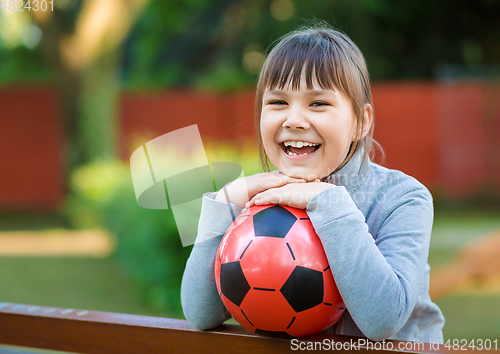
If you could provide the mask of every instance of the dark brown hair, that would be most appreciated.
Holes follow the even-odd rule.
[[[363,55],[359,49],[348,36],[321,22],[321,25],[307,28],[292,32],[281,39],[268,55],[263,65],[257,86],[256,99],[256,111],[259,148],[259,152],[264,170],[269,171],[269,161],[263,147],[260,128],[263,94],[266,89],[282,89],[289,84],[292,90],[300,89],[302,71],[305,71],[307,89],[313,89],[314,78],[322,89],[336,89],[340,91],[350,100],[356,119],[356,134],[358,138],[353,142],[345,159],[334,172],[339,170],[348,163],[355,153],[364,148],[364,159],[368,158],[372,152],[372,146],[377,143],[373,140],[374,123],[365,137],[361,138],[364,127],[364,104],[372,104],[371,88],[368,73]]]

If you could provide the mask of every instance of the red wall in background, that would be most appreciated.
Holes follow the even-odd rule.
[[[206,94],[185,90],[175,90],[159,93],[140,94],[126,93],[122,95],[120,114],[122,145],[123,158],[128,158],[131,152],[140,145],[141,139],[149,140],[165,133],[191,125],[197,124],[204,141],[215,140],[235,140],[241,137],[255,138],[254,119],[254,91],[248,91],[229,94]]]
[[[57,98],[52,90],[44,88],[5,88],[0,90],[0,208],[29,209],[54,209],[62,200],[65,188],[63,183],[64,177],[63,170],[61,128],[59,124],[59,119]]]
[[[381,83],[374,86],[372,90],[375,116],[375,124],[374,137],[382,146],[385,152],[385,166],[398,169],[416,178],[430,188],[434,187],[437,181],[438,160],[437,143],[438,138],[436,123],[437,119],[435,107],[435,83],[415,83],[411,84],[391,83]]]
[[[474,193],[488,185],[500,189],[500,88],[483,83],[468,83],[454,84],[398,82],[373,84],[373,93],[375,116],[375,138],[384,147],[386,159],[384,164],[391,168],[395,168],[415,177],[434,191],[439,191],[451,196],[460,197]],[[61,202],[65,192],[61,128],[58,123],[57,96],[49,89],[26,88],[22,89],[0,89],[0,208],[53,208]],[[254,92],[250,91],[218,95],[182,90],[151,93],[123,93],[119,109],[119,125],[122,157],[127,160],[132,152],[142,143],[155,137],[197,123],[205,143],[211,140],[228,140],[239,141],[243,138],[255,139],[254,116]]]
[[[465,195],[473,193],[483,186],[489,186],[500,187],[500,86],[492,84],[488,85],[481,83],[464,83],[460,84],[436,86],[435,95],[437,104],[438,128],[437,150],[440,162],[437,179],[443,186],[444,191],[461,195]]]

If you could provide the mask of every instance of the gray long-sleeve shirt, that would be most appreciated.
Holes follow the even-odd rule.
[[[358,153],[349,163],[331,178],[329,182],[339,186],[327,190],[314,197],[307,206],[306,211],[323,245],[336,283],[347,309],[335,328],[337,334],[365,336],[373,340],[394,339],[427,342],[443,342],[442,331],[444,318],[439,308],[431,300],[428,292],[430,268],[427,261],[433,218],[432,197],[426,188],[415,179],[398,171],[388,169],[368,161],[362,163],[362,156]],[[195,244],[187,263],[181,286],[181,300],[185,316],[196,328],[205,329],[216,327],[231,317],[217,294],[214,275],[214,266],[216,251],[223,235],[233,221],[227,207],[231,207],[235,216],[243,210],[235,205],[214,201],[215,192],[204,195],[197,237],[206,241]]]

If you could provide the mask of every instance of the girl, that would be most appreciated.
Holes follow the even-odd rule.
[[[235,215],[252,205],[279,204],[305,209],[323,245],[338,288],[347,308],[339,322],[325,332],[367,337],[373,340],[394,339],[427,342],[442,342],[443,315],[428,295],[429,278],[428,251],[433,219],[432,196],[422,184],[401,172],[385,168],[370,161],[373,138],[373,114],[369,79],[363,56],[355,44],[345,35],[326,26],[293,32],[280,41],[265,60],[257,88],[257,114],[261,157],[267,172],[269,159],[281,173],[266,172],[241,179],[226,186],[221,192],[204,195],[197,238],[208,240],[196,244],[187,263],[181,287],[181,300],[186,318],[197,328],[206,329],[216,327],[230,318],[218,295],[214,278],[214,260],[221,237],[233,221],[227,212],[229,206]]]

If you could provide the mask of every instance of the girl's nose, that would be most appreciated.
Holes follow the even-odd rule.
[[[282,126],[289,129],[296,130],[307,130],[311,127],[307,119],[301,111],[300,109],[291,109],[289,111],[285,121],[284,121]]]

